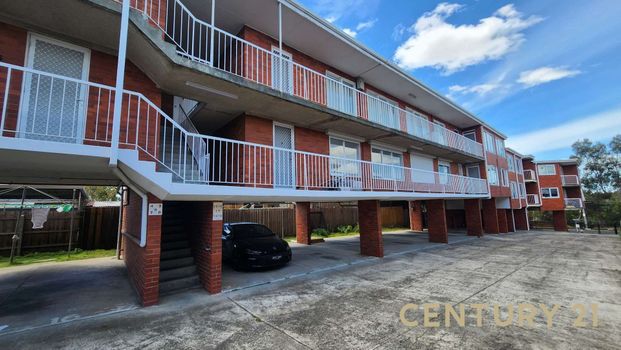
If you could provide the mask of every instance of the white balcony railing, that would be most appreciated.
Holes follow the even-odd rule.
[[[539,195],[535,194],[527,194],[527,205],[530,206],[537,206],[541,205]]]
[[[565,198],[564,200],[565,204],[565,208],[572,209],[579,209],[583,208],[583,202],[581,198]]]
[[[534,171],[530,169],[525,169],[524,172],[524,178],[525,182],[536,182],[536,176]]]
[[[561,177],[563,186],[580,186],[579,180],[577,175],[562,175]]]
[[[120,122],[119,147],[139,150],[141,159],[157,162],[158,170],[173,173],[173,181],[209,185],[279,188],[303,190],[380,191],[393,191],[484,195],[488,193],[486,180],[351,159],[341,158],[198,134],[188,131],[140,93],[124,90]],[[2,108],[0,127],[0,136],[107,147],[111,145],[115,91],[113,87],[74,79],[0,62],[0,104]]]
[[[266,49],[222,30],[196,17],[178,0],[147,0],[143,1],[131,0],[132,7],[142,12],[176,44],[178,53],[192,60],[203,63],[254,82],[258,83],[353,116],[408,133],[419,138],[478,157],[483,157],[483,148],[481,144],[453,131],[432,122],[418,114],[398,107],[377,97],[358,90],[354,86],[342,82],[293,61],[288,55]]]

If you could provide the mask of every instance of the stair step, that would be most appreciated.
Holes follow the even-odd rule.
[[[163,252],[180,249],[185,248],[189,248],[190,246],[189,242],[187,239],[183,240],[167,242],[162,243],[161,247],[161,251]]]
[[[188,238],[186,233],[171,233],[167,232],[162,235],[162,243],[174,242],[178,241],[187,240]]]
[[[159,290],[161,295],[164,295],[183,290],[200,287],[200,281],[198,276],[194,274],[194,276],[173,280],[162,282],[159,285]]]
[[[191,265],[189,266],[181,267],[170,269],[160,271],[160,276],[159,278],[160,282],[165,282],[167,281],[189,277],[196,275],[197,270],[195,265]]]
[[[172,259],[161,261],[160,264],[160,271],[173,269],[182,267],[193,266],[194,264],[194,258],[192,257],[186,257],[182,258]]]
[[[184,248],[182,249],[178,249],[172,250],[162,251],[160,255],[160,258],[163,262],[163,260],[174,259],[178,258],[191,257],[192,256],[190,248]]]
[[[185,226],[181,225],[175,225],[177,226],[169,225],[171,226],[166,226],[162,227],[162,231],[163,235],[164,235],[171,234],[169,235],[175,234],[186,233]]]

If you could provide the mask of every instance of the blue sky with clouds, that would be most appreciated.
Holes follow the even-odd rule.
[[[444,2],[416,0],[298,0],[303,4],[383,56],[392,60],[415,77],[460,104],[509,136],[508,145],[520,152],[533,154],[539,159],[565,158],[571,155],[571,144],[580,137],[606,142],[621,129],[621,0],[542,0],[502,2],[487,0]]]

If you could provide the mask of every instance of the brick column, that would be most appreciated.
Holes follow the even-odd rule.
[[[528,220],[526,208],[522,208],[520,209],[515,209],[514,211],[515,225],[515,229],[518,230],[527,230],[529,229],[528,224]]]
[[[513,214],[513,210],[509,209],[506,210],[507,223],[507,227],[509,232],[515,232],[514,218]]]
[[[499,233],[508,233],[508,229],[507,218],[506,209],[497,209],[498,225],[499,229]]]
[[[426,203],[428,222],[429,241],[436,243],[448,243],[448,233],[446,217],[445,204],[445,200],[439,199],[441,200],[427,200]]]
[[[498,215],[497,215],[495,199],[491,198],[492,199],[483,199],[482,202],[484,231],[489,234],[497,234],[501,231],[499,231]]]
[[[123,219],[122,224],[124,255],[124,260],[128,273],[129,279],[137,293],[140,301],[143,306],[157,305],[159,298],[160,247],[162,219],[162,215],[149,215],[147,218],[147,234],[145,247],[140,247],[141,222],[142,214],[142,198],[134,192],[128,189],[126,193],[128,204],[123,207]],[[148,202],[155,204],[162,203],[158,198],[148,193]]]
[[[560,210],[562,211],[553,211],[553,226],[555,231],[568,231],[567,226],[566,214],[564,210]]]
[[[295,202],[296,237],[297,243],[304,244],[308,245],[311,244],[310,219],[310,202]]]
[[[193,251],[200,280],[203,287],[209,294],[215,294],[220,292],[222,283],[222,227],[223,225],[222,218],[214,218],[214,204],[219,202],[194,202],[191,220],[193,229],[192,236]]]
[[[480,199],[464,199],[464,205],[466,222],[467,230],[467,235],[472,236],[479,236],[479,237],[483,235],[483,226]]]
[[[421,203],[418,201],[409,201],[409,210],[410,228],[412,231],[423,232],[423,219],[421,207]]]
[[[361,254],[364,255],[379,257],[383,257],[383,244],[381,220],[380,202],[376,200],[363,200],[358,202],[358,212],[360,232],[360,246]]]

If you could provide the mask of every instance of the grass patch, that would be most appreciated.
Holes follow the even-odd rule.
[[[356,230],[342,230],[339,232],[328,232],[327,230],[321,231],[314,230],[311,235],[311,239],[330,238],[357,236],[358,236],[360,231]],[[400,231],[409,230],[409,228],[401,227],[384,227],[381,232],[395,232]],[[287,242],[296,242],[296,236],[288,236],[284,238]],[[316,231],[322,233],[317,235]]]
[[[0,268],[11,266],[24,265],[46,262],[58,262],[78,260],[105,257],[110,257],[115,255],[115,250],[105,250],[101,249],[97,250],[83,250],[77,249],[68,256],[67,251],[49,252],[35,252],[26,254],[26,255],[15,257],[13,265],[9,265],[9,257],[0,257]]]

